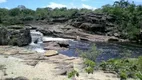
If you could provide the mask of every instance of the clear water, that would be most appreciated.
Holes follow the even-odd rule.
[[[79,49],[85,51],[90,49],[92,45],[92,44],[96,44],[97,49],[101,51],[101,53],[98,57],[97,59],[98,61],[107,60],[113,58],[118,58],[123,57],[124,50],[129,50],[131,53],[131,57],[137,57],[141,55],[142,55],[142,47],[130,46],[128,46],[122,43],[121,44],[119,43],[115,43],[99,42],[93,42],[95,43],[87,42],[70,42],[70,47],[69,49],[64,51],[62,50],[59,52],[61,53],[68,56],[73,57],[78,57],[80,55],[77,51],[77,49]]]

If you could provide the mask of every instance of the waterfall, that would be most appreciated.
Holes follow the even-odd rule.
[[[52,41],[58,41],[56,42],[61,41],[74,41],[71,39],[58,38],[43,36],[43,34],[42,33],[36,30],[31,30],[30,32],[32,40],[31,44],[27,47],[29,49],[35,51],[39,53],[44,53],[45,52],[44,48],[45,44],[43,43],[47,42]]]
[[[43,39],[43,34],[40,32],[35,30],[31,30],[30,32],[32,40],[31,45],[30,43],[29,48],[40,53],[44,53],[45,51],[43,48],[43,41],[42,37]]]

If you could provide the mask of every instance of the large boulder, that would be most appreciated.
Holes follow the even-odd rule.
[[[21,46],[25,46],[29,44],[30,42],[31,44],[31,38],[30,31],[31,30],[22,28],[16,29],[5,27],[0,27],[0,45],[8,45]]]

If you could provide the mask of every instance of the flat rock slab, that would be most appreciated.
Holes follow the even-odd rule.
[[[48,57],[58,55],[58,51],[54,50],[49,50],[45,52],[44,56]]]
[[[10,46],[0,46],[0,54],[7,55],[11,55],[22,54],[20,55],[24,54],[22,55],[26,54],[27,55],[37,53],[34,51],[32,51],[22,47]]]

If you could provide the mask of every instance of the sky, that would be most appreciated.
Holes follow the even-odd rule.
[[[31,9],[36,10],[36,8],[40,8],[49,7],[54,8],[58,7],[59,8],[63,7],[72,8],[82,8],[93,9],[102,8],[100,7],[106,4],[113,4],[115,0],[0,0],[0,8],[5,8],[9,9],[17,7],[18,5],[22,5],[26,6],[26,7]],[[133,0],[135,3],[135,4],[139,4],[142,5],[142,0]],[[132,0],[130,0],[128,1],[132,2]]]

